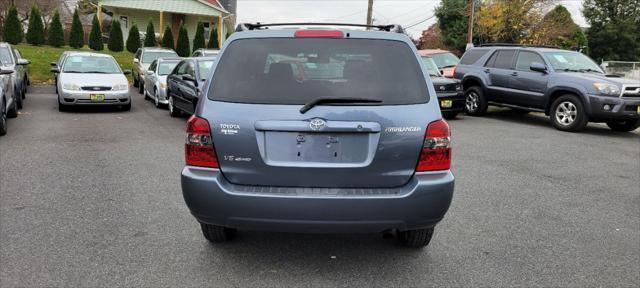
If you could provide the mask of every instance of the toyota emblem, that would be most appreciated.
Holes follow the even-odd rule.
[[[326,126],[326,122],[322,119],[317,118],[310,120],[309,127],[314,131],[318,131],[322,130]]]

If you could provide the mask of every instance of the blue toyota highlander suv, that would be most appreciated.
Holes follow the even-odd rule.
[[[182,191],[187,205],[200,224],[205,238],[213,242],[229,241],[237,229],[314,233],[358,233],[395,232],[403,245],[411,247],[425,247],[431,239],[435,226],[444,216],[450,205],[454,188],[454,178],[450,170],[451,154],[449,126],[442,118],[436,93],[414,45],[398,26],[375,26],[368,30],[333,25],[317,28],[320,24],[287,24],[294,29],[264,29],[276,25],[242,24],[221,49],[212,74],[202,89],[204,96],[188,122],[185,149],[186,165],[182,171]],[[317,27],[305,29],[300,26]]]

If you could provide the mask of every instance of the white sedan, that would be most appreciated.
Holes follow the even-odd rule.
[[[107,105],[118,106],[127,112],[131,107],[131,98],[129,92],[129,85],[125,75],[131,73],[131,71],[123,71],[114,58],[110,55],[86,52],[79,52],[68,55],[62,67],[53,68],[52,72],[59,74],[57,83],[59,111],[65,111],[69,106],[94,105]]]

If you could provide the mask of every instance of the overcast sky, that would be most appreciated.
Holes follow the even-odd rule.
[[[367,0],[343,0],[339,1],[333,0],[238,0],[237,15],[238,13],[237,23],[248,22],[331,22],[366,23]],[[440,0],[374,0],[373,13],[375,23],[387,24],[389,23],[400,24],[404,27],[411,27],[407,29],[411,37],[418,38],[421,32],[437,20],[433,17],[434,9],[440,2]],[[578,25],[583,26],[587,25],[581,13],[582,0],[556,0],[557,4],[564,4],[572,14],[572,18]]]

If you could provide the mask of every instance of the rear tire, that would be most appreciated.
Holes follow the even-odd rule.
[[[432,238],[434,231],[434,227],[430,228],[404,231],[399,232],[399,238],[403,246],[413,248],[422,248],[427,246],[430,242]]]
[[[5,135],[6,135],[8,127],[7,122],[6,108],[4,104],[4,102],[2,102],[2,104],[0,108],[0,136]]]
[[[16,100],[17,109],[22,109],[23,107],[23,98],[21,90],[19,91],[21,92],[17,95]],[[16,91],[18,91],[17,89]]]
[[[640,119],[628,119],[630,120],[620,121],[610,121],[606,122],[607,126],[612,130],[622,132],[629,132],[634,130],[640,127]]]
[[[145,94],[144,84],[145,83],[140,80],[139,79],[138,92],[140,94]],[[146,95],[145,98],[146,100]]]
[[[459,112],[442,112],[443,119],[444,118],[448,120],[455,119],[457,117],[458,113]]]
[[[216,243],[227,242],[233,239],[236,233],[235,229],[219,226],[201,223],[201,229],[204,236],[209,242]]]
[[[576,95],[566,94],[556,99],[553,103],[550,112],[550,116],[552,124],[556,129],[567,132],[578,132],[584,129],[588,122],[588,118],[586,114],[581,101]]]
[[[485,98],[481,87],[477,86],[472,86],[465,91],[465,111],[467,115],[474,116],[481,116],[485,114],[488,106],[486,98]]]

